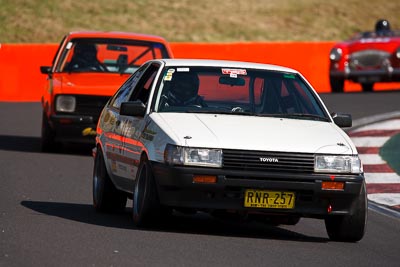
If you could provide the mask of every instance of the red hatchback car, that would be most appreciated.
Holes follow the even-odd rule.
[[[333,92],[343,92],[345,79],[361,84],[363,91],[373,91],[374,83],[381,82],[396,82],[400,81],[400,31],[395,31],[391,30],[388,20],[378,20],[375,26],[375,31],[371,32],[365,32],[359,33],[349,40],[337,43],[330,51],[330,85]]]
[[[48,76],[46,85],[41,100],[43,109],[42,118],[41,147],[42,151],[52,151],[57,149],[60,144],[65,142],[82,143],[94,143],[96,125],[102,108],[125,80],[145,62],[152,59],[167,58],[172,58],[172,52],[168,42],[163,38],[158,36],[121,32],[108,32],[86,31],[84,32],[72,32],[64,36],[54,57],[52,66],[41,66],[41,72]]]

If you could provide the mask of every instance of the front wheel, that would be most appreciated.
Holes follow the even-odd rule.
[[[51,127],[46,115],[45,111],[43,111],[42,116],[41,138],[41,142],[40,144],[42,153],[43,152],[54,152],[59,148],[59,144],[55,142],[55,133],[53,129]]]
[[[367,200],[366,187],[364,182],[363,184],[360,193],[353,207],[351,214],[342,216],[330,216],[325,219],[325,224],[328,235],[330,239],[335,241],[356,242],[362,239],[364,235],[366,229],[367,217]]]
[[[362,86],[362,90],[365,92],[372,92],[373,90],[374,83],[362,83],[361,86]]]
[[[136,226],[146,226],[154,222],[163,215],[169,216],[171,211],[167,208],[160,205],[160,203],[154,178],[149,161],[145,156],[143,156],[139,166],[134,188],[132,203],[133,221]]]

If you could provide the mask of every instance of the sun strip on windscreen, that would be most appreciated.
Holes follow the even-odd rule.
[[[230,74],[228,75],[232,78],[237,78],[238,76],[236,75],[247,75],[247,73],[246,69],[233,69],[223,68],[221,70],[223,75],[224,74]]]

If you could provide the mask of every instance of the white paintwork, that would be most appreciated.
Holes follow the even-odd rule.
[[[223,60],[208,60],[178,59],[163,59],[159,61],[164,62],[165,66],[177,66],[175,67],[184,66],[206,66],[204,67],[211,66],[216,66],[233,68],[250,69],[259,69],[268,70],[281,71],[291,73],[299,73],[295,70],[290,68],[275,65],[258,63],[248,62],[235,61]]]
[[[164,130],[166,135],[170,136],[174,140],[175,144],[194,147],[220,148],[233,149],[256,150],[291,152],[320,153],[341,154],[352,154],[355,149],[349,140],[345,139],[339,129],[333,123],[307,120],[290,119],[228,115],[177,113],[156,113],[151,115],[152,119]],[[189,140],[183,137],[191,137]]]

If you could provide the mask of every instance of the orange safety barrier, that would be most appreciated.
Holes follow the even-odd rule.
[[[41,74],[40,69],[40,65],[51,65],[51,63],[58,46],[57,44],[0,44],[0,101],[39,101],[43,92],[46,80],[46,75]]]
[[[220,59],[231,60],[238,60],[272,64],[286,66],[300,71],[310,82],[319,93],[326,93],[330,92],[329,80],[329,51],[336,42],[244,42],[242,43],[171,43],[171,47],[176,58]],[[51,65],[52,60],[59,44],[0,44],[0,101],[40,101],[41,96],[46,82],[46,75],[40,74],[40,66],[45,65]],[[345,87],[346,92],[362,91],[358,83],[346,82]],[[392,84],[377,84],[374,90],[383,90],[397,88]]]

